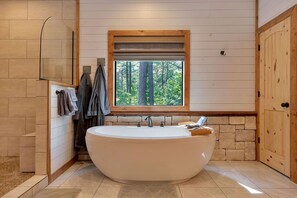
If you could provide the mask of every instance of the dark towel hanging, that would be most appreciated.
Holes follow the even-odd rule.
[[[110,112],[110,108],[108,98],[107,90],[105,73],[104,69],[100,64],[97,68],[94,80],[93,88],[91,97],[88,108],[87,115],[90,116],[94,116],[95,118],[93,121],[93,126],[104,125],[104,121],[105,115],[109,114]]]
[[[74,121],[75,139],[75,148],[79,149],[80,148],[86,148],[85,137],[87,129],[91,127],[92,125],[92,117],[87,116],[87,112],[92,92],[92,85],[91,81],[90,76],[89,74],[84,73],[81,78],[77,94],[78,101],[77,104],[78,110],[74,116],[73,117]]]

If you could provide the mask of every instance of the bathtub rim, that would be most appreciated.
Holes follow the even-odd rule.
[[[127,136],[111,136],[103,134],[96,134],[88,130],[101,126],[95,126],[97,127],[92,127],[88,129],[86,134],[85,139],[89,141],[96,141],[94,140],[113,142],[120,142],[133,143],[131,142],[140,143],[148,143],[157,142],[155,143],[162,142],[170,142],[174,143],[179,142],[183,142],[187,141],[188,142],[200,140],[202,142],[208,142],[210,138],[214,138],[216,139],[214,130],[212,128],[208,127],[207,128],[211,129],[211,134],[205,135],[201,135],[191,136],[191,134],[189,131],[189,136],[185,136],[165,137],[150,138],[134,137],[134,138]],[[124,125],[120,125],[118,126],[122,126]]]

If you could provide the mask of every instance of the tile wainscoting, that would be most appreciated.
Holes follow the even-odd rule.
[[[212,127],[215,131],[217,139],[216,146],[211,160],[215,161],[244,160],[248,161],[251,160],[255,160],[256,156],[256,147],[255,143],[256,129],[256,116],[212,116],[208,117],[207,126]],[[107,116],[105,120],[105,125],[132,125],[136,126],[139,121],[143,126],[148,125],[144,118],[147,116]],[[160,126],[161,121],[165,121],[167,125],[176,125],[180,122],[191,121],[197,122],[200,116],[152,116],[153,124],[156,126]]]

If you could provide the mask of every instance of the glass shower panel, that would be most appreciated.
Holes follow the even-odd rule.
[[[40,42],[40,79],[44,79],[49,80],[60,82],[68,84],[73,84],[74,74],[74,48],[75,44],[74,33],[71,28],[70,28],[64,24],[63,20],[59,20],[52,17],[49,17],[45,22],[42,30]]]

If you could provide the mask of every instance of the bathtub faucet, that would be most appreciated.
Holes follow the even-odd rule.
[[[148,127],[153,127],[153,124],[151,116],[147,116],[145,119],[145,121],[148,120]]]

